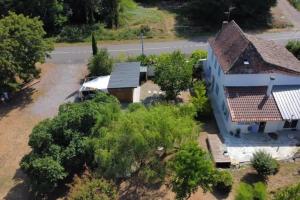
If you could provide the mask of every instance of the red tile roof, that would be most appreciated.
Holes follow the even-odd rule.
[[[300,61],[296,58],[283,46],[277,44],[271,41],[264,40],[245,34],[235,22],[231,20],[231,22],[224,26],[221,31],[217,34],[215,38],[208,39],[211,46],[222,68],[225,73],[240,74],[267,73],[273,73],[278,72],[283,73],[296,74],[300,75]],[[244,64],[244,60],[248,60],[250,64],[246,65]]]
[[[282,120],[281,115],[274,98],[272,95],[268,97],[265,95],[268,87],[225,87],[225,94],[227,95],[227,99],[230,113],[231,115],[232,121],[237,122],[252,122],[273,121]]]

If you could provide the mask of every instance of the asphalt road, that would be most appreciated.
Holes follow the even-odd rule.
[[[185,53],[190,53],[197,49],[207,49],[207,41],[208,37],[200,37],[195,39],[187,40],[182,40],[162,42],[144,42],[144,51],[146,55],[153,54],[159,54],[165,52],[170,52],[176,50],[180,50]],[[87,63],[92,51],[90,46],[83,46],[82,45],[78,46],[58,47],[51,53],[51,58],[47,61],[56,64],[80,64]],[[129,55],[138,55],[142,53],[141,43],[135,43],[131,44],[109,45],[101,46],[107,48],[109,52],[112,56],[116,56],[120,54]],[[268,40],[272,40],[282,45],[286,44],[289,40],[294,39],[300,39],[300,31],[292,31],[290,32],[283,32],[269,33],[257,34],[257,36]]]

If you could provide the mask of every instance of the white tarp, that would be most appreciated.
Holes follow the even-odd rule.
[[[107,92],[108,85],[110,78],[110,76],[103,76],[96,78],[92,80],[85,82],[80,89],[80,92],[84,91],[95,90],[100,90],[106,92]]]

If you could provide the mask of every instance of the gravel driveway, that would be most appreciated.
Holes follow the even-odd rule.
[[[282,12],[289,21],[292,22],[292,23],[296,29],[300,29],[300,12],[295,9],[288,1],[289,0],[278,0],[278,1],[277,5]]]
[[[23,92],[6,105],[0,104],[0,176],[0,199],[13,200],[23,200],[30,199],[28,191],[29,191],[26,177],[19,168],[19,163],[23,156],[30,151],[28,144],[28,139],[32,129],[39,121],[53,116],[57,113],[59,105],[66,102],[73,101],[76,96],[76,92],[79,88],[80,84],[80,80],[84,77],[87,72],[85,63],[87,61],[83,59],[76,59],[72,60],[65,58],[53,57],[53,59],[48,60],[46,64],[42,66],[42,72],[40,82]]]

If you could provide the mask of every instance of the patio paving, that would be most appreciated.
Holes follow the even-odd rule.
[[[233,162],[237,162],[242,163],[249,162],[253,154],[254,153],[259,150],[263,150],[271,154],[275,158],[279,160],[284,160],[292,158],[295,153],[300,150],[300,148],[295,145],[300,142],[300,131],[289,131],[279,132],[277,140],[272,139],[271,137],[266,134],[258,133],[241,133],[239,138],[232,135],[226,131],[225,125],[222,119],[222,115],[218,108],[212,99],[212,105],[214,113],[219,130],[220,135],[223,139],[230,157]]]

